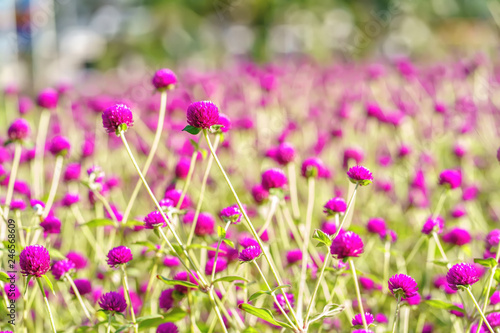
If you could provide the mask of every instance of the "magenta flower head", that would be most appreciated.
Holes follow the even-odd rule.
[[[324,210],[322,211],[328,215],[326,216],[333,216],[338,213],[343,213],[347,210],[347,205],[344,199],[339,197],[337,197],[330,199],[324,206]]]
[[[280,144],[276,150],[275,159],[278,163],[282,165],[286,165],[289,163],[294,161],[296,154],[294,146],[292,144],[285,142],[284,142]]]
[[[301,167],[301,173],[303,177],[307,178],[311,177],[316,178],[326,178],[329,176],[329,172],[323,162],[318,158],[309,158],[305,160],[304,161]]]
[[[53,275],[56,280],[60,280],[67,272],[69,272],[75,268],[75,263],[68,259],[63,259],[65,260],[56,261],[58,262],[54,263],[51,270]]]
[[[75,265],[76,269],[82,269],[88,266],[88,261],[86,257],[82,254],[77,252],[72,251],[74,252],[69,252],[66,256],[66,258],[72,261]]]
[[[133,126],[133,116],[132,112],[129,107],[123,104],[117,104],[110,107],[103,111],[102,116],[103,126],[107,133],[115,133],[118,137],[122,131],[125,132],[128,128]]]
[[[66,193],[61,201],[62,205],[66,207],[70,207],[74,204],[78,203],[80,199],[79,194],[77,193],[74,194],[70,193]]]
[[[439,184],[447,187],[451,189],[454,189],[461,186],[462,180],[462,174],[460,170],[448,169],[450,170],[443,170],[440,175],[439,178]]]
[[[222,133],[227,133],[231,128],[232,122],[231,124],[231,119],[226,114],[220,113],[219,115],[219,119],[217,125],[221,125],[220,130]]]
[[[403,274],[396,274],[391,277],[388,282],[388,287],[391,293],[397,298],[409,298],[413,297],[417,294],[418,288],[416,281],[411,277],[407,275]]]
[[[198,101],[200,102],[195,102],[190,105],[187,110],[187,121],[190,126],[200,129],[207,129],[214,125],[217,125],[219,118],[219,111],[217,106],[213,103],[209,101]]]
[[[25,119],[20,118],[15,120],[14,120],[8,129],[8,135],[9,141],[14,142],[21,142],[21,143],[27,139],[29,137],[31,132],[29,124]]]
[[[63,157],[67,156],[71,147],[71,145],[69,141],[66,137],[57,135],[51,141],[49,148],[50,152],[55,156],[63,156]]]
[[[238,257],[241,262],[251,262],[258,258],[259,258],[262,253],[262,251],[259,245],[253,245],[245,248],[240,252]]]
[[[171,288],[173,289],[168,289],[161,292],[159,299],[159,306],[162,310],[166,311],[170,310],[173,306],[175,302],[173,295],[172,295],[175,290],[175,289]]]
[[[337,259],[342,259],[352,257],[359,257],[359,255],[363,253],[364,244],[360,236],[355,233],[351,231],[346,231],[348,232],[339,233],[337,237],[333,240],[331,245],[330,250],[331,255]]]
[[[347,173],[348,177],[351,182],[360,186],[364,186],[368,185],[372,183],[373,179],[372,173],[366,168],[362,166],[357,165],[350,168]]]
[[[213,234],[215,225],[215,219],[211,214],[204,212],[203,212],[199,214],[197,222],[195,229],[195,234],[200,237],[202,237]]]
[[[471,242],[471,238],[470,234],[467,230],[460,228],[453,228],[452,230],[443,235],[443,241],[447,243],[459,246],[462,246]]]
[[[352,320],[352,326],[356,327],[361,326],[363,326],[362,314],[361,313],[356,315],[355,316]],[[368,325],[369,325],[373,324],[374,320],[374,318],[372,314],[368,312],[365,312],[365,317],[367,324]]]
[[[160,324],[157,328],[156,333],[179,333],[179,329],[178,328],[175,324],[170,322]]]
[[[177,206],[181,197],[182,193],[180,190],[174,189],[170,189],[165,192],[164,200],[165,199],[170,199],[173,203],[175,207]],[[191,206],[191,202],[190,198],[186,195],[185,195],[181,204],[180,209],[185,209]]]
[[[235,205],[230,206],[222,209],[219,214],[219,217],[223,222],[236,224],[240,222],[241,222],[242,213],[240,212],[239,207],[236,203]]]
[[[90,293],[91,291],[92,293],[92,287],[91,282],[87,279],[76,279],[75,278],[74,283],[77,288],[77,289],[80,294],[81,295],[85,295]],[[75,295],[73,288],[69,288],[69,290],[70,294]]]
[[[107,259],[107,263],[111,268],[115,268],[120,265],[125,264],[132,260],[133,256],[130,249],[124,246],[119,246],[112,249],[108,252]]]
[[[61,230],[61,222],[57,217],[53,216],[47,216],[44,221],[39,224],[43,228],[44,232],[44,237],[47,237],[48,234],[59,234]]]
[[[193,272],[194,273],[189,273],[185,271],[181,271],[175,275],[173,279],[179,281],[185,281],[193,283],[197,285],[198,285],[198,276]],[[179,292],[184,294],[188,292],[188,287],[180,285],[175,285],[175,290]]]
[[[19,261],[21,269],[21,273],[25,276],[29,276],[40,277],[44,275],[50,268],[50,256],[48,250],[44,247],[40,245],[32,245],[28,246],[22,250],[19,257]]]
[[[191,163],[189,158],[181,158],[178,162],[175,168],[175,172],[176,178],[182,179],[186,179],[189,173],[189,171]]]
[[[380,235],[384,234],[387,228],[385,220],[381,218],[373,218],[369,220],[367,224],[367,228],[368,232],[373,233]]]
[[[251,193],[254,200],[257,204],[260,204],[266,201],[269,197],[269,191],[262,186],[261,184],[258,184],[251,188]]]
[[[291,265],[298,262],[302,261],[303,255],[301,250],[299,249],[292,249],[287,252],[286,257],[288,265]]]
[[[290,310],[287,306],[287,303],[283,295],[282,294],[278,294],[277,296],[276,294],[276,299],[280,305],[283,310],[287,313],[291,311]],[[294,305],[294,295],[291,293],[285,293],[286,296],[288,301],[293,308]],[[274,303],[274,307],[276,311],[280,312],[281,311],[277,305],[278,304]]]
[[[120,313],[125,311],[127,307],[127,303],[124,296],[121,293],[117,292],[108,292],[110,293],[103,294],[99,300],[99,304],[102,309],[106,311],[120,312]]]
[[[51,88],[47,88],[47,89],[42,90],[39,94],[37,98],[37,105],[42,108],[49,109],[51,110],[56,108],[58,103],[58,95],[57,91]]]
[[[152,83],[156,89],[160,91],[165,90],[170,90],[174,88],[177,83],[177,78],[173,71],[169,69],[165,68],[164,68],[157,71],[156,72],[153,77],[152,82]]]
[[[150,213],[144,218],[145,228],[148,229],[162,228],[167,226],[167,225],[159,211],[154,211]]]
[[[457,290],[461,288],[467,288],[472,285],[479,281],[480,275],[475,266],[471,264],[467,263],[460,263],[456,264],[450,268],[446,276],[446,279],[450,288],[454,290]]]
[[[215,262],[215,258],[212,258],[207,261],[205,268],[205,275],[210,276],[215,265],[215,273],[218,273],[224,271],[227,267],[227,260],[223,258],[219,257],[217,259],[216,265]]]
[[[63,176],[64,181],[66,182],[79,180],[81,173],[81,164],[79,163],[69,163],[66,167],[66,169]]]
[[[430,232],[435,232],[438,234],[442,233],[444,225],[444,219],[440,216],[438,216],[435,218],[430,217],[424,224],[422,229],[422,233],[428,235],[432,233]]]
[[[287,184],[288,180],[285,174],[281,169],[277,168],[273,168],[273,169],[266,170],[266,171],[262,173],[262,179],[261,183],[263,188],[269,191],[270,189],[274,189],[275,188],[280,189],[284,188]]]

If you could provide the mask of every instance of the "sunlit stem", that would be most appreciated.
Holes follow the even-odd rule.
[[[297,314],[300,318],[302,314],[304,294],[306,288],[307,270],[307,261],[309,260],[308,249],[309,242],[312,222],[312,218],[315,198],[315,177],[308,177],[308,199],[306,215],[306,223],[304,232],[302,251],[301,271],[300,275],[297,308]]]
[[[220,246],[223,240],[223,237],[220,237],[218,242],[214,258],[214,262],[211,274],[211,280],[210,278],[211,283],[213,283],[215,276],[216,268],[219,252]],[[227,222],[224,229],[226,233],[231,222]]]
[[[35,151],[34,166],[32,171],[33,175],[34,195],[35,198],[40,198],[43,192],[43,177],[44,171],[43,156],[45,148],[45,143],[49,124],[50,118],[50,110],[44,108],[41,113],[35,146]]]
[[[390,252],[391,246],[391,244],[390,235],[387,235],[387,238],[385,242],[384,257],[384,266],[383,275],[383,281],[388,281],[389,277],[390,262],[391,250]]]
[[[351,209],[356,195],[359,184],[356,184],[353,192],[350,199],[349,200],[347,207],[341,222],[332,238],[333,239],[335,239],[338,235],[343,227]]]
[[[213,294],[213,290],[212,288],[208,294],[213,306],[215,312],[219,321],[224,332],[227,333],[227,329],[224,322],[223,318],[216,304]]]
[[[203,276],[187,252],[182,242],[168,219],[162,209],[144,177],[134,157],[126,139],[123,130],[119,134],[132,162],[144,185],[147,191],[161,215],[163,219],[166,223],[170,231],[174,237],[177,242],[182,248],[183,253],[184,253],[197,274],[198,274],[202,284],[207,287],[207,283]],[[175,251],[169,242],[172,251],[178,256],[177,252]],[[168,238],[163,234],[165,240]],[[164,232],[160,229],[161,233]]]
[[[197,152],[196,148],[191,157],[190,164],[187,176],[182,189],[181,195],[177,204],[176,208],[179,209],[182,205],[183,201],[185,197],[192,178],[194,171],[198,154],[198,150]]]
[[[364,307],[363,307],[361,295],[354,263],[352,259],[349,259],[349,264],[353,275],[353,279],[355,286],[356,293],[358,302],[358,306],[361,313],[363,324],[365,330],[368,330],[367,320],[366,322]]]
[[[112,315],[108,315],[108,323],[106,333],[110,333],[111,331],[111,327]]]
[[[121,265],[121,269],[123,273],[123,284],[124,290],[128,303],[130,307],[130,311],[133,325],[135,333],[138,333],[138,326],[136,320],[134,311],[130,295],[127,274],[124,265]]]
[[[226,181],[237,203],[239,208],[242,213],[253,236],[257,241],[262,250],[263,255],[269,266],[278,284],[282,286],[282,282],[275,267],[273,262],[264,245],[261,239],[258,235],[240,200],[232,184],[227,175],[214,150],[209,137],[206,129],[203,129],[203,133],[205,137],[209,147],[211,153]],[[288,306],[289,306],[292,316],[298,325],[298,321],[296,315],[287,298],[285,293],[282,289],[282,293]]]
[[[393,320],[392,333],[395,333],[396,331],[397,323],[399,315],[400,305],[401,301],[401,297],[399,294],[397,297],[397,303],[394,318]]]
[[[15,149],[13,161],[9,179],[7,191],[5,201],[5,207],[3,216],[5,221],[7,222],[10,209],[10,205],[12,200],[15,181],[17,176],[22,149],[21,143],[15,143]],[[5,236],[4,231],[5,231],[2,227],[2,236]],[[3,240],[6,237],[2,237]]]
[[[441,194],[437,205],[435,210],[432,216],[432,219],[435,219],[440,213],[442,209],[446,198],[449,191],[448,189],[445,189]]]
[[[425,240],[426,236],[425,235],[421,235],[416,244],[414,245],[412,250],[405,261],[407,265],[411,262]]]
[[[56,158],[56,163],[55,163],[53,176],[50,190],[46,205],[44,211],[43,216],[44,220],[47,217],[54,202],[54,201],[58,186],[60,177],[61,175],[64,156],[60,155],[59,154]]]
[[[51,326],[53,333],[56,333],[57,331],[55,327],[55,325],[51,309],[46,295],[42,285],[41,278],[36,278],[37,283],[43,296],[45,305],[47,309],[48,312],[51,325]]]
[[[159,114],[158,123],[154,139],[149,153],[142,171],[143,174],[146,175],[152,163],[153,159],[155,155],[160,142],[161,136],[163,129],[166,110],[167,100],[167,91],[165,90],[161,92],[161,98]],[[142,185],[141,178],[136,183],[136,184],[128,203],[123,216],[123,221],[126,223],[130,214],[131,210],[139,192]]]
[[[448,261],[448,259],[445,253],[438,236],[436,232],[435,233],[433,230],[432,235],[438,248],[443,259],[447,264],[448,268],[452,267],[451,266]]]
[[[298,201],[297,187],[296,180],[296,175],[295,164],[293,163],[288,163],[287,167],[288,171],[288,176],[290,184],[290,194],[292,207],[292,211],[294,219],[299,220],[300,218],[300,211]]]
[[[208,156],[208,160],[205,172],[203,176],[200,192],[200,196],[199,196],[193,220],[190,231],[188,236],[187,245],[190,245],[192,241],[201,209],[203,203],[206,186],[209,174],[214,160],[213,155]],[[220,135],[217,135],[214,142],[214,150],[216,151],[218,147],[220,140]]]
[[[275,213],[280,200],[277,196],[271,196],[270,201],[271,199],[271,201],[268,213],[264,224],[260,229],[258,233],[259,237],[263,236],[262,235],[267,229],[271,223],[272,220]]]
[[[78,290],[78,289],[73,280],[69,274],[65,274],[65,276],[74,292],[83,310],[86,317],[90,320],[91,320],[91,317],[89,312],[85,304],[84,303],[82,298]]]
[[[307,327],[308,320],[315,301],[316,296],[323,277],[324,275],[325,270],[328,265],[330,259],[330,255],[329,254],[325,257],[321,271],[319,276],[317,279],[316,285],[307,309],[304,321],[305,326]]]
[[[469,295],[473,302],[476,308],[482,319],[486,325],[490,333],[495,333],[493,329],[487,320],[483,312],[477,302],[470,289],[470,286],[467,286],[465,289]]]
[[[485,298],[482,309],[483,313],[485,313],[488,305],[489,303],[490,290],[491,290],[493,280],[498,266],[496,265],[491,268],[490,269],[490,274],[485,294]],[[500,243],[497,247],[497,250],[495,258],[495,259],[497,263],[500,259]],[[476,333],[480,333],[480,328],[483,322],[483,320],[481,316]]]

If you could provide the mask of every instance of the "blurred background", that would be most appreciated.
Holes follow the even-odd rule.
[[[336,0],[84,0],[0,0],[0,80],[3,86],[14,84],[32,91],[63,81],[73,82],[85,72],[122,68],[132,72],[147,68],[189,66],[201,70],[224,66],[236,59],[249,59],[262,63],[279,59],[309,57],[321,63],[334,61],[345,62],[370,59],[389,60],[399,57],[406,57],[423,62],[450,59],[482,53],[494,60],[498,47],[498,37],[500,22],[500,1],[443,0]]]

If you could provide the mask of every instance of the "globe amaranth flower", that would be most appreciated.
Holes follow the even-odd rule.
[[[352,320],[352,326],[363,326],[363,322],[362,315],[361,313],[356,315],[355,316]],[[372,314],[368,312],[365,312],[365,317],[367,324],[368,325],[369,325],[373,324],[374,320],[374,318]]]
[[[470,243],[471,239],[470,233],[467,230],[459,228],[453,228],[452,230],[443,235],[443,241],[447,243],[459,246],[462,246],[466,244]]]
[[[25,119],[20,118],[15,120],[14,120],[8,129],[8,137],[10,141],[15,142],[21,142],[25,140],[29,137],[31,132],[29,124]]]
[[[171,309],[174,305],[175,304],[175,300],[173,294],[176,290],[172,288],[173,289],[168,289],[161,292],[159,299],[159,306],[161,310],[167,311]]]
[[[145,227],[146,229],[150,229],[166,227],[167,225],[160,212],[158,211],[151,211],[144,219]]]
[[[17,210],[22,211],[24,211],[26,208],[26,203],[21,199],[14,199],[11,201],[10,208],[13,211]]]
[[[87,279],[76,279],[75,278],[74,283],[78,291],[82,296],[88,294],[92,292],[92,287],[91,282]],[[75,295],[74,289],[70,287],[69,290],[70,294]]]
[[[259,245],[258,241],[253,238],[244,236],[244,237],[239,238],[238,243],[239,241],[240,246],[241,246],[244,248],[246,248],[250,246],[259,246]]]
[[[73,251],[71,252],[69,252],[66,256],[66,258],[70,260],[75,264],[75,268],[78,269],[82,269],[88,266],[88,260],[83,254]]]
[[[207,129],[214,125],[218,124],[219,118],[219,111],[217,106],[213,103],[209,101],[198,101],[200,102],[195,102],[190,105],[187,110],[187,121],[189,125],[198,128],[203,129]]]
[[[290,312],[290,310],[287,306],[286,300],[282,294],[277,294],[276,297],[277,302],[278,302],[281,307],[285,312],[286,313]],[[294,295],[291,293],[285,293],[288,301],[292,307],[293,309],[294,305]],[[275,303],[274,302],[274,307],[277,312],[280,312],[280,310],[277,304]]]
[[[462,287],[467,287],[474,284],[479,281],[480,275],[475,266],[471,264],[467,263],[460,263],[456,264],[450,268],[446,276],[446,279],[450,288],[454,290],[457,290]]]
[[[412,297],[404,298],[401,300],[405,302],[409,305],[419,305],[421,302],[421,296],[417,291]]]
[[[327,178],[330,174],[329,170],[327,168],[324,164],[319,158],[313,158],[315,157],[311,158],[305,159],[301,167],[301,173],[303,177],[307,178],[311,177],[316,178]]]
[[[63,177],[63,180],[66,182],[72,181],[76,181],[80,179],[81,171],[81,164],[79,163],[69,163],[66,167]]]
[[[102,116],[103,126],[107,133],[115,133],[119,135],[121,131],[126,131],[128,128],[133,126],[133,115],[131,109],[127,106],[123,104],[117,104],[110,107],[103,111]]]
[[[301,262],[303,257],[302,251],[299,249],[292,249],[287,252],[286,257],[288,265],[291,265],[298,262]]]
[[[239,207],[236,203],[235,205],[229,206],[222,209],[219,214],[219,218],[226,223],[231,223],[236,224],[240,222],[241,222],[242,213],[240,211]]]
[[[373,331],[372,330],[358,329],[359,330],[355,330],[351,333],[373,333]]]
[[[376,217],[370,219],[367,224],[367,231],[374,234],[383,235],[387,229],[386,223],[384,219]]]
[[[175,168],[175,172],[176,178],[181,179],[186,179],[189,173],[191,163],[190,158],[184,157],[182,157],[177,164]]]
[[[397,274],[390,277],[388,283],[388,287],[390,291],[395,297],[406,298],[411,298],[417,294],[418,288],[416,281],[411,277],[407,275],[403,274]]]
[[[119,246],[112,249],[108,252],[107,259],[107,263],[111,268],[115,268],[120,265],[125,264],[132,260],[133,256],[130,249],[124,246]]]
[[[337,237],[333,240],[330,247],[330,251],[331,255],[338,259],[342,259],[352,257],[359,257],[363,252],[364,243],[363,242],[359,235],[351,231],[346,231],[348,232],[339,233]]]
[[[99,304],[102,309],[108,311],[120,312],[120,313],[125,311],[127,307],[127,303],[124,296],[121,293],[117,292],[109,292],[107,293],[102,295],[99,300]]]
[[[379,313],[375,315],[375,321],[378,323],[388,323],[388,320],[387,316],[382,313]]]
[[[350,168],[347,173],[348,177],[351,182],[360,186],[364,186],[368,185],[372,183],[373,179],[372,173],[366,168],[362,166],[357,165]]]
[[[332,216],[338,213],[343,213],[347,210],[347,205],[344,199],[339,197],[337,197],[330,199],[324,206],[324,210],[322,211],[328,215],[328,216]]]
[[[60,280],[64,275],[74,269],[75,269],[75,263],[68,259],[63,259],[65,260],[56,261],[58,262],[54,263],[51,270],[53,275],[56,280]]]
[[[179,329],[178,328],[174,323],[168,322],[167,323],[163,323],[158,326],[156,332],[157,333],[179,333]]]
[[[261,204],[268,200],[269,196],[269,192],[263,185],[259,184],[252,187],[251,192],[252,196],[254,200],[257,204]]]
[[[215,218],[209,213],[203,212],[199,214],[195,229],[195,234],[200,237],[202,237],[213,234],[214,233],[215,223]]]
[[[185,281],[193,283],[197,285],[198,285],[198,277],[195,272],[189,273],[186,271],[181,271],[175,275],[173,279],[179,281]],[[188,287],[187,287],[180,285],[175,285],[174,287],[176,291],[177,291],[184,294],[188,291]]]
[[[448,169],[449,170],[444,170],[440,173],[439,178],[439,184],[447,187],[451,189],[454,189],[461,186],[462,180],[462,174],[460,170]]]
[[[59,97],[57,91],[51,88],[46,88],[39,93],[37,97],[37,105],[40,107],[51,110],[56,108],[58,103],[58,99]]]
[[[488,314],[486,317],[486,319],[492,328],[495,328],[493,329],[500,327],[500,312],[495,312]],[[488,328],[486,324],[484,322],[482,328],[487,332],[488,332]]]
[[[39,224],[43,228],[44,232],[44,237],[47,237],[48,234],[59,234],[61,231],[61,222],[57,217],[50,215],[46,217],[44,221]]]
[[[282,170],[277,168],[273,168],[273,169],[266,170],[266,171],[262,173],[262,178],[261,183],[263,188],[268,191],[275,188],[280,189],[284,188],[287,184],[288,180],[285,174]]]
[[[63,157],[67,156],[71,147],[71,145],[69,141],[66,137],[58,135],[53,138],[50,143],[49,150],[54,156],[63,156]]]
[[[165,193],[164,199],[169,199],[173,201],[175,208],[178,204],[180,200],[182,193],[180,190],[174,189],[168,189]],[[186,194],[183,199],[181,206],[180,204],[180,209],[185,209],[191,206],[191,201],[190,199]]]
[[[219,121],[218,119],[217,125],[221,125],[220,130],[222,133],[227,133],[231,128],[231,124],[232,124],[230,119],[226,114],[220,113],[219,114]]]
[[[458,317],[464,317],[464,313],[462,311],[454,310],[450,310],[449,312],[454,315]],[[462,304],[460,303],[453,303],[453,305],[463,310],[464,308]]]
[[[28,246],[22,250],[19,257],[19,261],[21,269],[21,273],[25,276],[29,276],[40,277],[46,273],[50,268],[50,256],[48,250],[44,247],[40,245],[32,245]]]
[[[156,89],[160,91],[165,90],[170,90],[174,88],[177,83],[177,78],[175,74],[172,70],[165,68],[161,69],[159,69],[154,75],[152,81],[152,83]]]
[[[80,200],[79,194],[77,193],[66,193],[62,199],[61,202],[63,206],[68,207],[69,207],[79,202]]]
[[[440,216],[438,216],[434,218],[430,217],[429,218],[424,224],[421,232],[424,234],[428,235],[432,233],[432,232],[436,232],[437,234],[441,234],[443,230],[444,224],[444,219]]]
[[[284,165],[286,165],[294,161],[296,154],[294,146],[292,144],[285,142],[283,142],[277,147],[274,160],[275,159],[279,164]]]
[[[210,277],[215,264],[215,273],[218,273],[224,271],[227,267],[227,260],[218,256],[216,266],[215,263],[215,258],[208,259],[205,268],[205,274]]]
[[[238,257],[240,261],[245,262],[250,262],[258,258],[259,258],[262,253],[262,251],[259,245],[253,245],[245,248],[240,252]]]

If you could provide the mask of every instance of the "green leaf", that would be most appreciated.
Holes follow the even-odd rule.
[[[147,316],[152,318],[147,318],[139,322],[138,319],[138,326],[140,330],[145,330],[151,328],[156,328],[161,324],[167,322],[175,322],[181,320],[187,316],[187,312],[180,308],[174,308],[166,314],[162,316],[156,316],[158,318],[154,318],[155,316]]]
[[[309,323],[311,323],[318,320],[322,318],[331,317],[343,311],[344,310],[344,306],[330,303],[330,304],[325,305],[322,312],[310,320]]]
[[[485,267],[491,268],[495,267],[498,264],[495,258],[481,259],[483,258],[476,258],[475,257],[474,262],[481,265]]]
[[[255,329],[256,328],[251,327],[246,328],[245,331],[244,329],[242,333],[258,333],[260,332]]]
[[[494,279],[499,283],[500,283],[500,270],[496,270],[494,275]]]
[[[143,321],[152,319],[156,319],[160,318],[163,319],[163,316],[161,315],[151,315],[147,316],[143,316],[136,319],[137,323],[139,323]]]
[[[157,279],[158,279],[164,282],[165,284],[173,286],[178,285],[184,286],[189,288],[198,289],[198,285],[195,284],[191,282],[185,281],[175,280],[171,280],[159,275],[157,275]]]
[[[248,280],[242,277],[238,276],[226,276],[214,280],[212,283],[213,284],[217,282],[228,282],[239,281],[243,281],[248,282]]]
[[[464,309],[462,309],[450,303],[445,302],[440,300],[426,300],[425,303],[434,308],[441,309],[449,310],[453,310],[458,311],[465,314],[465,313]]]
[[[236,248],[235,247],[234,243],[230,240],[226,238],[223,239],[224,243],[225,243],[232,248]]]
[[[0,281],[7,283],[11,282],[10,281],[10,278],[8,274],[4,272],[0,272]]]
[[[94,227],[113,226],[115,225],[113,220],[108,219],[104,218],[99,218],[101,219],[94,219],[85,223],[82,224],[82,226],[86,226],[91,228]]]
[[[319,241],[317,247],[325,246],[330,247],[332,243],[332,241],[328,235],[319,229],[316,229],[312,237],[314,239],[318,241]]]
[[[211,251],[215,251],[216,249],[216,247],[204,245],[202,244],[193,243],[186,247],[188,249],[206,249]]]
[[[198,151],[200,149],[199,146],[198,142],[194,141],[196,140],[190,139],[189,138],[191,145],[192,143],[193,148],[194,146],[195,151]]]
[[[217,229],[217,233],[219,237],[220,238],[224,239],[226,236],[226,231],[222,226],[218,226]]]
[[[183,254],[183,250],[181,246],[177,244],[172,244],[172,246],[175,251],[177,255],[181,256]]]
[[[114,332],[116,333],[123,332],[133,326],[133,324],[126,324],[124,325],[123,325],[117,328],[118,329]]]
[[[261,296],[266,295],[270,296],[275,292],[278,290],[285,288],[291,287],[291,285],[287,284],[285,285],[281,285],[274,288],[270,290],[266,291],[259,291],[253,294],[249,297],[248,302],[250,302],[260,297]]]
[[[185,131],[193,135],[197,135],[201,130],[201,128],[199,128],[189,125],[188,125],[181,131]]]
[[[66,259],[66,257],[59,251],[53,248],[52,248],[48,250],[50,255],[51,259],[57,258],[58,259]]]
[[[128,222],[122,224],[122,226],[127,227],[143,226],[144,224],[144,222],[142,221],[132,220],[131,220],[127,221]]]
[[[238,306],[241,310],[258,317],[274,325],[275,325],[291,329],[293,330],[293,327],[291,326],[287,323],[276,320],[270,310],[263,308],[258,308],[251,305],[247,303],[243,303]]]
[[[163,314],[164,322],[175,322],[180,320],[184,318],[187,314],[187,312],[181,308],[179,307],[175,308],[174,308],[166,314],[164,316]]]
[[[55,294],[53,286],[50,280],[47,275],[43,274],[45,275],[42,275],[50,289],[53,295],[55,296],[57,294]]]
[[[431,262],[434,264],[440,266],[446,267],[448,264],[448,262],[447,261],[439,260],[435,260]]]
[[[153,243],[149,241],[140,241],[133,243],[133,245],[137,245],[146,246],[148,249],[148,251],[156,251],[157,249],[156,245]]]

